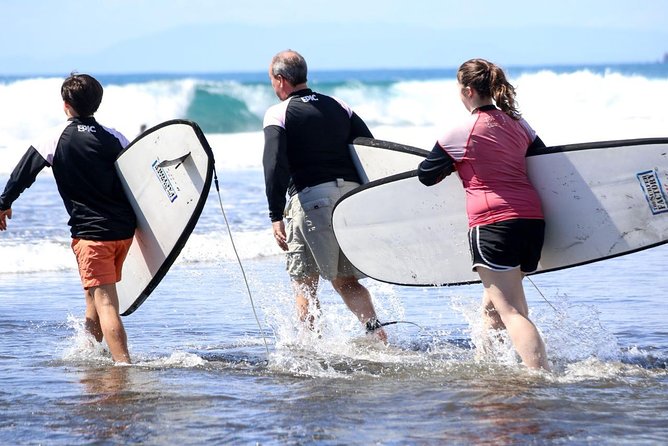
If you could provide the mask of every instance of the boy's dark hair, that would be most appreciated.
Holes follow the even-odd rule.
[[[90,75],[84,74],[71,73],[69,77],[64,81],[61,87],[61,97],[66,102],[82,117],[91,116],[96,112],[102,100],[103,92],[103,88],[99,82]]]

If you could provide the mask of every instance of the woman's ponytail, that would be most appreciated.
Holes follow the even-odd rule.
[[[521,118],[515,99],[515,88],[509,83],[503,70],[498,66],[484,59],[471,59],[460,66],[457,74],[457,78],[460,84],[464,86],[468,86],[474,89],[483,97],[491,97],[499,108],[513,119],[517,120]]]

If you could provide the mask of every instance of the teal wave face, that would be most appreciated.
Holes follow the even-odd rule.
[[[254,131],[260,131],[262,128],[262,118],[258,116],[250,110],[245,102],[241,100],[226,94],[214,92],[198,87],[195,92],[193,99],[186,112],[187,118],[197,122],[204,132],[215,133],[232,133]]]

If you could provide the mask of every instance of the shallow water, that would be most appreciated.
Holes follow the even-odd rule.
[[[532,278],[552,307],[526,282],[532,316],[543,333],[554,368],[553,373],[537,373],[521,368],[509,347],[500,345],[497,357],[478,360],[473,349],[479,290],[476,286],[431,289],[396,287],[368,281],[382,318],[412,321],[421,327],[400,323],[387,328],[391,344],[386,347],[366,337],[328,285],[321,287],[323,312],[320,338],[296,324],[281,257],[270,257],[243,262],[269,349],[268,356],[236,262],[177,265],[141,308],[125,319],[134,366],[113,366],[106,350],[92,344],[82,330],[83,303],[75,271],[3,274],[0,306],[0,375],[4,384],[0,393],[0,444],[18,444],[262,444],[662,444],[668,435],[665,417],[668,410],[668,334],[665,324],[667,310],[657,282],[666,263],[665,246],[618,259]],[[636,272],[642,267],[646,279],[640,281]]]

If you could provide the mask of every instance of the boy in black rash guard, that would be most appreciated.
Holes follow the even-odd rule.
[[[348,145],[356,136],[372,137],[371,133],[364,122],[341,100],[312,91],[307,86],[307,65],[302,56],[295,51],[287,50],[277,54],[271,61],[269,75],[275,93],[282,102],[269,108],[264,117],[264,129],[265,143],[263,161],[269,212],[275,238],[280,248],[287,252],[287,269],[293,283],[300,320],[313,322],[313,315],[309,313],[309,301],[318,307],[317,288],[320,276],[330,281],[348,307],[366,327],[384,341],[386,336],[378,321],[369,292],[358,280],[364,276],[353,267],[341,251],[333,232],[331,222],[333,205],[345,193],[359,186],[360,179],[350,156]],[[286,192],[290,197],[286,208]]]
[[[131,245],[136,225],[136,218],[114,167],[115,159],[128,144],[128,140],[116,130],[101,126],[93,116],[102,101],[103,89],[97,80],[87,74],[72,74],[62,83],[61,92],[67,121],[53,130],[48,138],[30,147],[13,171],[0,199],[0,230],[7,230],[7,219],[12,217],[12,203],[34,182],[37,175],[44,167],[52,167],[57,187],[70,218],[68,223],[71,228],[72,248],[76,256],[86,300],[86,327],[99,343],[105,338],[114,361],[130,363],[126,333],[119,314],[119,303],[115,284],[119,281],[123,262]]]

